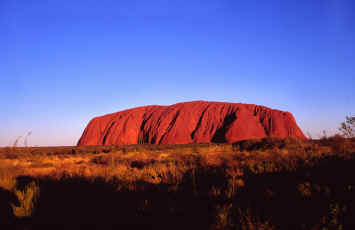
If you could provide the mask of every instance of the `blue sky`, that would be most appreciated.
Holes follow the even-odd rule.
[[[333,134],[346,115],[355,114],[355,2],[351,0],[300,0],[296,1],[274,0],[212,0],[139,0],[119,1],[115,0],[35,1],[0,0],[0,145],[10,145],[17,137],[33,131],[28,141],[30,145],[75,145],[87,124],[92,117],[137,106],[152,104],[166,105],[184,101],[203,100],[251,103],[292,112],[302,130],[316,138],[324,131]]]

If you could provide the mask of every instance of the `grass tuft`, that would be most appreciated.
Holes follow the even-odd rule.
[[[18,200],[19,205],[11,204],[13,211],[14,216],[21,218],[33,216],[32,215],[35,209],[36,204],[38,200],[40,192],[40,188],[39,187],[35,182],[31,182],[31,183],[27,185],[24,189],[25,190],[14,190],[14,194],[15,194]]]

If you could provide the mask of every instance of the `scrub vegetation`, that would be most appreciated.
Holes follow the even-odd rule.
[[[161,229],[316,229],[351,229],[355,224],[355,139],[337,135],[316,140],[301,141],[293,139],[266,138],[259,140],[246,140],[231,144],[144,145],[69,147],[9,147],[0,149],[0,223],[5,226],[15,227],[19,229],[48,229],[49,224],[51,229],[77,229],[85,224],[85,229],[114,229],[123,226],[127,229],[140,229],[144,228]]]

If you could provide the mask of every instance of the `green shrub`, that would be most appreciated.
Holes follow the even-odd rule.
[[[340,126],[339,130],[343,136],[347,138],[351,138],[355,137],[355,116],[346,116],[346,121],[341,123],[341,128]]]

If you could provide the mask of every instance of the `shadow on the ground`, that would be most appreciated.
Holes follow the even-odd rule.
[[[27,219],[16,219],[12,214],[10,203],[15,199],[10,192],[0,189],[0,206],[1,224],[6,225],[12,224],[18,229],[48,229],[50,224],[52,229],[115,229],[119,228],[126,229],[213,229],[216,225],[218,211],[216,207],[226,204],[232,204],[231,208],[227,215],[233,224],[226,224],[226,229],[240,227],[242,216],[249,212],[254,222],[270,221],[278,229],[321,229],[325,226],[342,225],[342,229],[350,229],[355,223],[354,209],[355,205],[355,195],[354,160],[326,159],[313,168],[300,168],[294,172],[264,173],[259,175],[248,174],[244,177],[245,185],[238,190],[234,197],[218,196],[212,196],[210,192],[213,187],[221,188],[222,193],[228,189],[228,185],[223,168],[202,168],[196,171],[189,171],[182,180],[182,184],[176,187],[166,184],[152,184],[141,181],[135,182],[136,190],[119,189],[120,181],[108,183],[101,179],[93,181],[78,177],[64,178],[58,181],[50,178],[44,179],[25,177],[18,178],[18,189],[34,180],[40,185],[40,198],[32,217]]]

